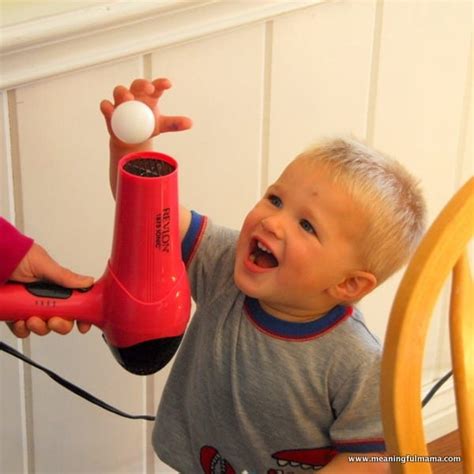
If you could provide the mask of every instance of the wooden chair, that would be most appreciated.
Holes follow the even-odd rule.
[[[424,434],[421,407],[421,381],[424,347],[432,311],[442,287],[449,275],[453,271],[450,306],[450,326],[451,354],[456,400],[457,413],[463,461],[463,473],[474,474],[474,313],[473,309],[474,289],[470,274],[467,252],[467,246],[474,233],[474,178],[471,178],[452,198],[432,225],[422,240],[409,265],[400,284],[391,312],[385,340],[382,362],[381,393],[382,416],[388,455],[409,455],[428,456]],[[416,474],[432,473],[430,463],[391,463],[391,473]]]

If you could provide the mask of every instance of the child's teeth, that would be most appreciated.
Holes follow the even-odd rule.
[[[263,251],[268,253],[272,253],[269,249],[265,247],[262,243],[258,242],[257,241],[257,245],[259,249]]]

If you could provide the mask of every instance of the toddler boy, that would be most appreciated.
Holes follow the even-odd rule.
[[[347,453],[371,453],[384,451],[378,396],[379,384],[380,345],[364,324],[361,314],[353,305],[404,264],[423,233],[424,203],[414,180],[400,165],[357,142],[339,139],[318,145],[298,156],[285,170],[246,217],[240,233],[215,225],[205,217],[182,208],[180,212],[183,256],[187,266],[196,310],[176,358],[162,397],[153,434],[153,443],[159,458],[180,472],[231,473],[293,473],[324,468],[324,472],[381,472],[385,467],[377,464],[348,464]],[[115,106],[130,98],[142,100],[155,109],[157,97],[171,85],[165,80],[157,80],[152,84],[137,79],[129,90],[115,89]],[[156,112],[159,130],[182,130],[192,125],[185,117],[163,118]],[[116,170],[116,162],[128,149],[111,134],[111,170]],[[104,101],[101,108],[109,124],[114,105]],[[139,146],[149,150],[150,143]]]

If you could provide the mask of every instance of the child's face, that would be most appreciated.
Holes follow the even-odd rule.
[[[326,170],[320,166],[309,164],[303,159],[295,159],[285,170],[278,180],[268,188],[267,192],[246,217],[238,241],[234,277],[238,288],[247,295],[258,299],[263,307],[272,314],[283,319],[305,321],[325,313],[336,304],[328,289],[344,280],[352,271],[360,270],[357,255],[357,243],[363,234],[365,215],[358,209],[345,191],[331,182]]]

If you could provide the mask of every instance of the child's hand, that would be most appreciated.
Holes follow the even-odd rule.
[[[79,288],[88,287],[93,284],[93,277],[79,275],[61,266],[53,259],[49,255],[40,245],[34,243],[30,249],[10,276],[10,280],[25,283],[40,280],[46,280],[68,288]],[[24,338],[29,336],[31,332],[41,335],[45,335],[52,331],[62,334],[67,334],[73,329],[73,322],[55,316],[46,322],[37,317],[32,317],[25,321],[19,321],[9,324],[10,329],[17,337]],[[78,327],[81,333],[87,332],[90,328],[91,324],[78,322]]]
[[[125,148],[130,146],[119,140],[114,134],[111,127],[111,118],[115,107],[126,101],[135,100],[141,101],[150,107],[154,114],[155,120],[155,129],[152,135],[154,137],[162,133],[189,129],[192,125],[192,121],[188,117],[180,116],[166,116],[161,114],[158,107],[159,99],[165,90],[171,88],[171,82],[167,79],[160,78],[151,82],[144,79],[135,79],[128,90],[125,86],[118,86],[113,90],[114,104],[107,100],[103,100],[100,105],[101,112],[104,116],[110,136],[115,143]]]

